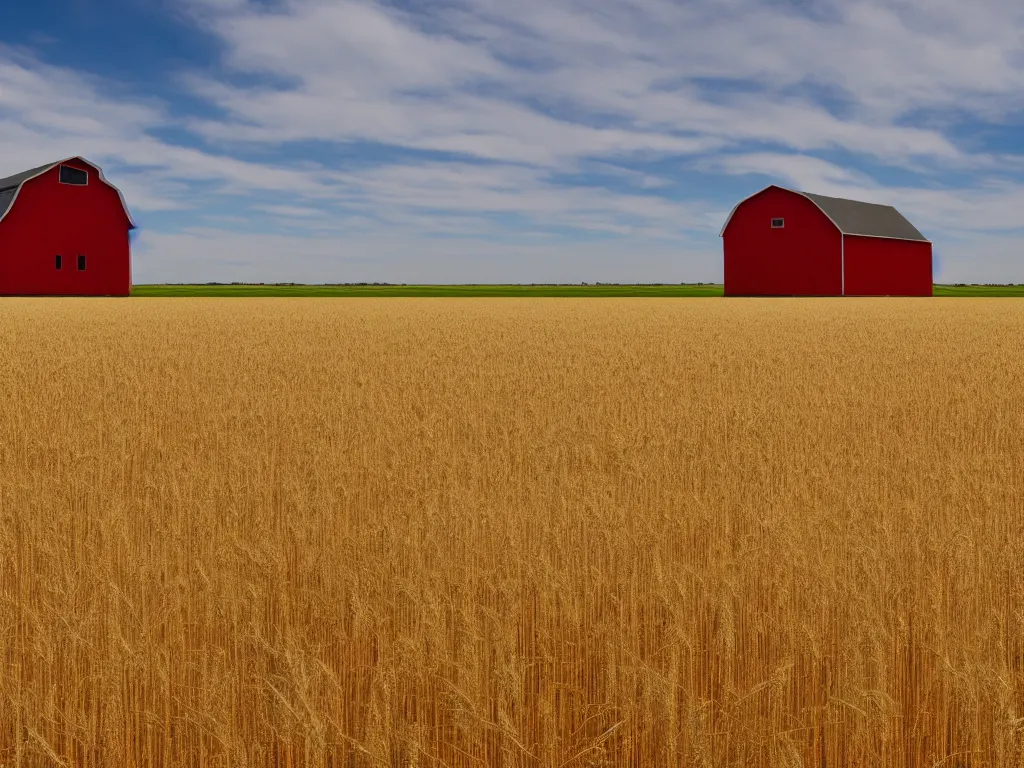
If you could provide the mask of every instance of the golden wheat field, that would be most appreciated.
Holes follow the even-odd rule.
[[[301,299],[4,300],[0,317],[0,766],[393,766],[405,768],[660,766],[880,766],[934,768],[1024,765],[1024,302],[1015,300]]]

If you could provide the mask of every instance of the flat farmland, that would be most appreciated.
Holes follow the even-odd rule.
[[[1024,299],[444,299],[154,298],[144,300],[10,299],[0,309],[0,766],[331,766],[472,767],[723,766],[1020,766],[1024,760]]]

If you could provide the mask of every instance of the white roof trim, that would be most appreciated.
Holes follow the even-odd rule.
[[[890,239],[908,242],[926,242],[931,244],[931,240],[921,240],[909,238],[903,238],[873,235],[862,233],[850,232],[846,232],[812,199],[800,191],[785,188],[775,184],[772,184],[745,198],[735,205],[727,218],[720,232],[719,236],[724,238],[724,233],[735,213],[741,205],[753,198],[772,188],[776,188],[803,197],[814,204],[817,209],[834,225],[841,235],[846,236],[855,236],[882,239]]]
[[[932,244],[932,241],[925,239],[924,240],[909,238],[904,238],[889,236],[871,235],[862,233],[848,232],[842,232],[843,236],[870,238],[873,239],[889,239],[907,242],[916,242]]]
[[[21,190],[25,183],[38,177],[69,161],[76,160],[88,165],[96,171],[99,179],[105,184],[116,192],[131,228],[136,228],[136,224],[128,208],[123,195],[120,190],[106,179],[101,168],[93,163],[79,156],[72,156],[51,164],[43,168],[32,176],[22,180],[18,185],[13,198],[7,209],[0,217],[0,223],[13,210]]]
[[[777,185],[772,184],[745,198],[737,203],[730,212],[718,236],[723,237],[724,233],[735,213],[741,205],[753,198],[774,187],[777,187]]]

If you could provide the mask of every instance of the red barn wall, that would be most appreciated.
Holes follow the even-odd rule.
[[[839,231],[814,203],[804,197],[782,189],[772,187],[741,203],[730,220],[723,235],[724,247],[725,295],[840,295],[842,286],[842,241]],[[771,229],[771,218],[785,218],[785,226],[780,229]]]
[[[23,184],[13,205],[0,225],[0,294],[31,295],[128,295],[131,287],[129,231],[130,224],[117,191],[101,181],[95,168],[77,161],[64,163],[88,171],[89,179],[87,186],[60,184],[58,166]],[[86,255],[86,269],[80,272],[77,267],[78,254]],[[56,254],[62,255],[62,270],[55,269]]]
[[[847,235],[845,239],[845,294],[856,296],[889,295],[909,296],[932,296],[932,243]]]

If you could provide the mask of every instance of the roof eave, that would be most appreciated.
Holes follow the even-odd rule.
[[[782,189],[786,191],[791,191],[774,184],[770,184],[740,201],[733,207],[728,216],[719,233],[719,237],[724,237],[724,234],[735,213],[740,206],[757,196],[772,188]]]
[[[896,240],[906,242],[918,242],[932,244],[932,241],[922,236],[922,238],[908,238],[870,234],[855,232],[848,232],[840,230],[841,234],[845,236],[862,237],[876,239],[885,239]]]

